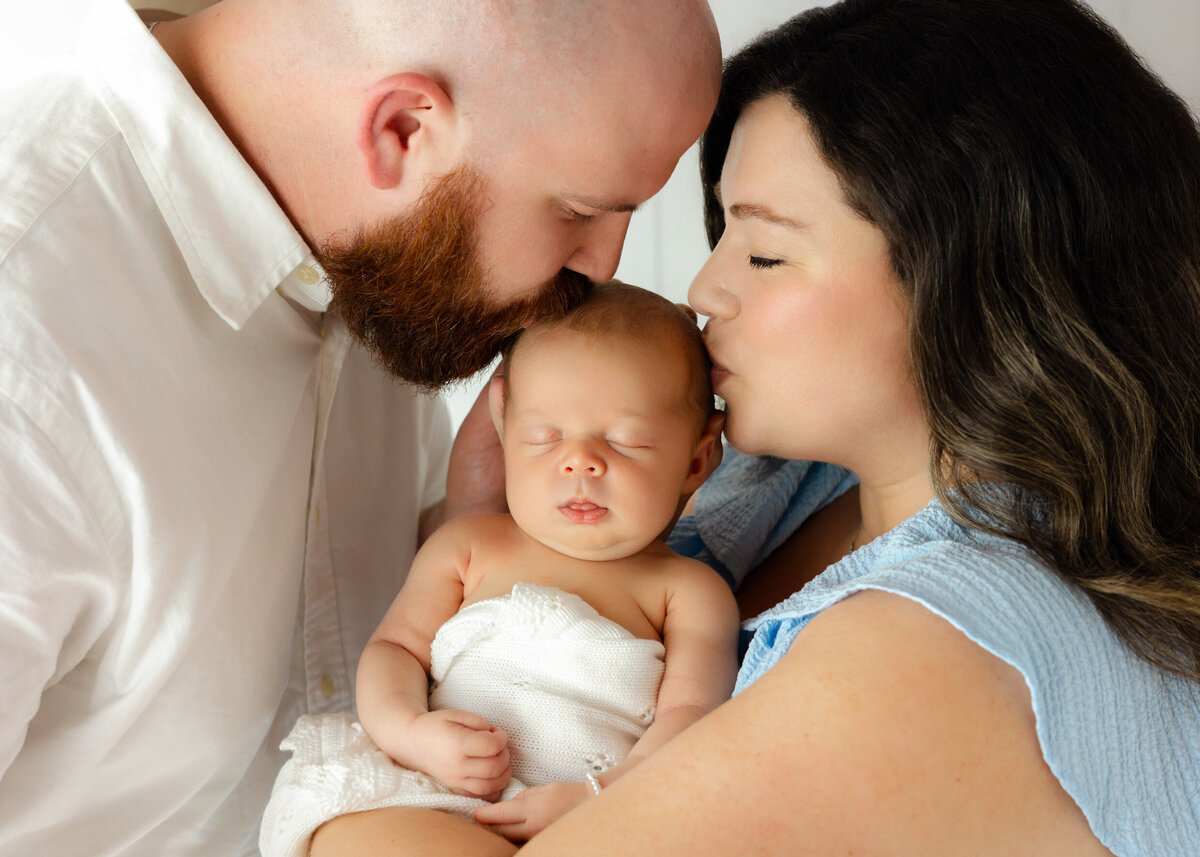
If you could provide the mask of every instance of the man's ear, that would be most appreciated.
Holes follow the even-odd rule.
[[[356,129],[356,146],[362,158],[367,177],[373,187],[384,190],[396,187],[408,172],[423,175],[445,172],[456,157],[455,107],[448,94],[432,79],[420,73],[400,73],[380,79],[367,91]]]
[[[689,495],[699,488],[720,463],[723,451],[720,439],[725,420],[725,414],[721,411],[715,411],[709,418],[704,432],[697,443],[682,490],[682,494]]]
[[[504,392],[505,376],[498,370],[492,376],[489,382],[488,393],[489,407],[493,424],[502,443],[504,435],[503,429],[504,409]]]

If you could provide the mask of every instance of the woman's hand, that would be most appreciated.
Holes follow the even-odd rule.
[[[553,782],[543,786],[528,788],[512,799],[477,809],[475,813],[476,821],[515,843],[527,841],[557,819],[592,795],[590,788],[582,783]]]

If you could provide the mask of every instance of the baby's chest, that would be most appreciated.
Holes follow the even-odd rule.
[[[558,562],[548,562],[539,557],[526,557],[523,562],[499,564],[486,568],[471,591],[465,595],[464,605],[507,595],[519,583],[555,588],[578,596],[604,617],[620,625],[638,638],[661,640],[662,618],[655,602],[664,599],[660,591],[656,598],[650,581],[640,581],[608,563],[582,563],[565,558]]]

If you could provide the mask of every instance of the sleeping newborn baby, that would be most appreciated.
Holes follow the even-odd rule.
[[[492,414],[503,443],[509,513],[454,519],[435,532],[417,554],[405,583],[364,652],[357,677],[358,724],[349,714],[302,718],[283,746],[294,755],[281,771],[262,824],[263,857],[303,855],[317,826],[343,813],[395,806],[439,809],[473,819],[514,840],[525,840],[582,800],[627,772],[640,759],[730,696],[736,671],[737,608],[728,586],[707,565],[675,555],[660,538],[675,519],[680,503],[704,480],[717,439],[707,358],[695,323],[665,298],[632,286],[614,283],[593,288],[586,301],[561,320],[526,329],[506,355],[504,373],[489,389]]]

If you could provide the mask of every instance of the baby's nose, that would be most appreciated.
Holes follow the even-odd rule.
[[[601,476],[605,473],[606,469],[603,459],[590,444],[577,443],[571,445],[564,455],[560,464],[561,472],[565,475],[580,475],[585,474],[595,477]]]

